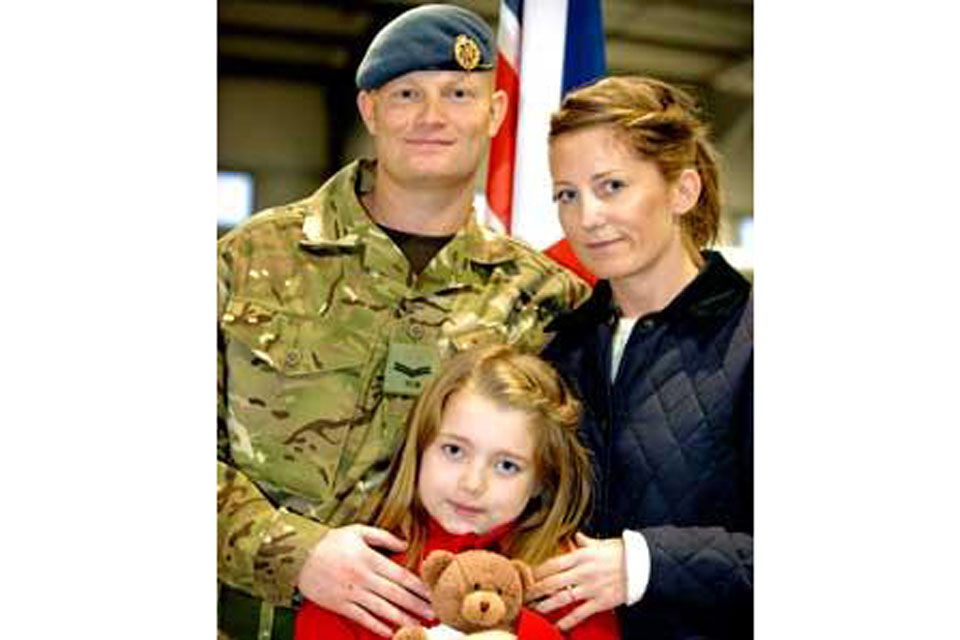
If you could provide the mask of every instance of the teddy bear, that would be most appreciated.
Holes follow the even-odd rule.
[[[530,567],[520,560],[511,560],[499,554],[485,550],[470,550],[456,554],[443,550],[435,550],[428,555],[421,570],[421,576],[430,590],[433,609],[442,625],[429,631],[420,626],[401,627],[394,635],[392,640],[420,640],[439,638],[464,637],[473,640],[514,640],[517,621],[524,598],[524,592],[532,586],[534,581]]]

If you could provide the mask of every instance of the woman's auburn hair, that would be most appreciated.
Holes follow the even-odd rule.
[[[549,135],[550,142],[564,134],[590,127],[611,126],[627,147],[641,158],[654,162],[668,182],[675,180],[684,169],[693,168],[698,172],[701,182],[701,191],[696,205],[680,218],[685,247],[698,264],[700,260],[699,249],[714,243],[718,235],[722,204],[718,166],[718,154],[709,139],[707,127],[699,117],[699,110],[690,94],[665,82],[653,78],[636,76],[615,76],[605,78],[572,91],[564,98],[558,111],[552,114]]]
[[[535,487],[533,495],[499,550],[507,555],[534,565],[567,551],[572,545],[573,536],[586,516],[591,494],[592,472],[589,453],[579,440],[580,403],[554,368],[538,357],[504,344],[467,350],[450,358],[423,390],[409,418],[404,445],[393,458],[388,475],[361,510],[360,521],[385,529],[407,540],[406,565],[416,569],[426,541],[429,517],[417,495],[417,481],[422,454],[438,435],[444,409],[452,395],[465,390],[479,395],[503,408],[520,411],[529,416],[534,438],[534,457]]]

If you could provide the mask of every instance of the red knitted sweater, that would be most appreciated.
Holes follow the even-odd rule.
[[[574,608],[578,603],[573,604],[546,614],[540,614],[525,607],[521,609],[517,632],[518,640],[616,640],[620,638],[617,619],[613,611],[606,611],[593,615],[566,634],[562,634],[553,624]],[[297,613],[295,628],[295,640],[383,640],[357,623],[306,600]],[[504,524],[484,534],[469,534],[457,535],[448,533],[437,523],[431,520],[420,563],[432,550],[443,549],[456,553],[472,549],[488,549],[496,551],[500,543],[512,530],[512,524]],[[395,561],[402,564],[406,557],[402,552],[391,557]],[[420,621],[427,628],[437,625],[437,621]]]

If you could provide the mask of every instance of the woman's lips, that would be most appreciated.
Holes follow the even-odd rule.
[[[585,244],[587,248],[592,251],[602,251],[607,249],[615,245],[620,242],[621,238],[616,238],[608,240],[589,242]]]

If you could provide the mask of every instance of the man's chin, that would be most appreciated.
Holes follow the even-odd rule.
[[[472,183],[475,172],[466,173],[457,171],[453,171],[448,168],[438,168],[430,166],[409,168],[403,175],[398,177],[402,183],[412,186],[421,187],[448,187],[459,186],[465,183]]]

